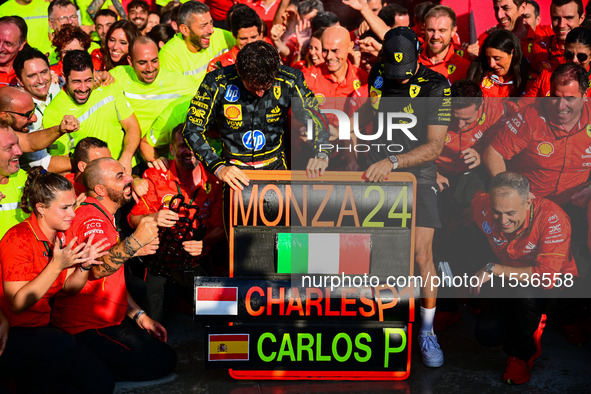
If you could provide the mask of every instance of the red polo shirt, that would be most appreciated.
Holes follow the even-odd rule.
[[[32,214],[24,221],[11,228],[4,236],[0,242],[0,262],[3,282],[31,281],[37,277],[50,261],[54,246],[40,229],[36,216]],[[67,270],[63,270],[42,298],[26,310],[19,314],[11,311],[5,298],[3,286],[0,286],[0,306],[10,322],[10,327],[43,327],[49,325],[51,312],[50,299],[62,289],[66,278]],[[56,234],[64,245],[66,239],[63,233]]]
[[[16,74],[14,69],[12,67],[8,73],[6,72],[0,71],[0,87],[8,85],[16,86],[17,84]]]
[[[532,205],[525,221],[514,237],[507,237],[494,219],[488,193],[477,193],[472,200],[473,215],[476,223],[485,235],[493,251],[498,258],[501,264],[514,267],[532,267],[532,273],[542,275],[547,272],[553,280],[553,274],[556,273],[577,275],[577,268],[570,252],[571,227],[569,218],[561,208],[551,201],[541,198],[533,198]]]
[[[432,70],[441,74],[446,77],[451,84],[458,80],[466,78],[467,71],[470,65],[470,61],[456,54],[452,45],[450,45],[443,61],[434,64],[428,56],[427,58],[427,50],[422,52],[419,57],[419,62]]]
[[[537,197],[546,197],[559,204],[567,203],[571,197],[587,180],[591,166],[591,140],[590,109],[588,105],[584,105],[579,121],[570,132],[565,131],[559,126],[553,124],[540,114],[534,104],[525,108],[522,112],[506,123],[505,127],[499,131],[491,142],[491,146],[507,160],[511,160],[507,166],[508,170],[523,174],[528,178],[532,193]]]
[[[551,36],[539,39],[534,43],[532,56],[530,62],[535,71],[540,73],[545,69],[552,71],[559,65],[565,63],[564,53],[564,49],[559,47],[555,34]]]
[[[532,57],[534,54],[534,50],[536,43],[540,38],[536,34],[534,30],[529,26],[527,26],[527,33],[525,38],[520,39],[523,56],[529,61],[531,62]],[[493,30],[500,28],[497,26],[488,29],[484,32],[480,34],[478,38],[479,48],[482,49],[484,41]]]
[[[335,77],[327,68],[325,63],[307,68],[303,71],[306,82],[308,86],[314,93],[318,97],[330,98],[331,97],[360,97],[365,95],[367,91],[367,86],[368,74],[363,70],[355,66],[347,59],[348,68],[345,78],[341,83],[337,82]]]
[[[497,123],[501,117],[507,117],[512,115],[511,107],[506,106],[501,99],[485,99],[479,113],[477,120],[467,129],[460,132],[454,130],[452,125],[448,130],[445,139],[444,146],[440,155],[436,160],[436,164],[439,172],[445,175],[453,175],[469,171],[468,167],[465,163],[461,153],[464,149],[474,148],[481,156],[491,138],[488,134],[496,131],[490,128]]]
[[[94,279],[90,276],[84,288],[75,296],[69,296],[63,293],[59,293],[55,300],[52,316],[52,323],[70,333],[75,334],[90,329],[96,329],[108,327],[120,324],[125,317],[128,305],[124,273],[124,269],[118,269],[114,274],[100,279]],[[69,242],[74,236],[78,237],[78,243],[87,241],[91,234],[94,234],[94,243],[106,238],[109,248],[119,243],[119,236],[113,215],[95,198],[87,197],[83,204],[76,211],[76,215],[71,227],[65,234]]]
[[[235,2],[244,4],[255,10],[261,19],[267,26],[268,32],[272,29],[273,20],[281,2],[278,0],[274,1],[269,7],[265,7],[262,0],[239,0]]]
[[[548,70],[543,70],[539,77],[535,80],[531,86],[524,95],[524,97],[546,97],[550,96],[550,91],[551,85],[550,80],[552,72]],[[591,89],[588,89],[586,95],[587,97],[591,97]],[[591,73],[589,73],[589,87],[591,87]]]
[[[76,195],[77,196],[78,196],[83,193],[86,193],[86,189],[84,185],[80,183],[75,180],[75,173],[69,173],[64,176],[73,184]]]

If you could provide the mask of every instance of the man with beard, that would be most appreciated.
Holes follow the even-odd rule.
[[[427,12],[424,17],[426,50],[421,53],[419,57],[419,62],[434,71],[438,72],[447,78],[450,84],[465,78],[470,62],[455,53],[452,39],[457,30],[455,12],[449,7],[440,5],[434,7]]]
[[[185,124],[180,124],[173,130],[169,146],[174,158],[168,170],[149,169],[144,172],[143,178],[148,181],[148,192],[136,204],[128,217],[130,225],[135,228],[144,216],[152,217],[162,229],[165,238],[158,254],[158,269],[166,275],[170,275],[185,288],[193,288],[193,273],[213,273],[217,276],[227,276],[228,266],[221,264],[223,260],[213,258],[210,252],[216,245],[224,246],[223,241],[225,237],[222,218],[222,182],[207,172],[183,139],[182,131]],[[164,280],[149,273],[145,279],[147,290],[147,305],[149,312],[160,318],[162,312],[167,309],[163,304]],[[178,246],[167,241],[165,235],[184,230],[188,230]],[[197,211],[176,207],[178,201],[173,198],[180,194],[186,204],[197,206]],[[206,232],[202,239],[195,240],[195,235],[201,223],[205,226]],[[198,215],[199,220],[194,220],[188,228],[181,218],[191,218]],[[169,247],[178,247],[179,250],[171,251]],[[166,261],[168,256],[173,257],[173,261]],[[188,298],[192,301],[192,290]]]
[[[209,61],[225,52],[234,46],[235,40],[230,32],[213,27],[213,20],[210,14],[208,6],[198,1],[188,1],[181,6],[178,15],[179,33],[163,46],[160,52],[161,66],[191,76],[200,84],[205,76]]]
[[[58,125],[34,132],[30,132],[30,127],[37,121],[36,106],[31,95],[27,92],[17,88],[11,87],[0,88],[0,117],[7,121],[16,132],[23,152],[37,152],[41,151],[41,157],[36,159],[35,165],[41,165],[50,171],[61,172],[70,170],[69,158],[65,157],[59,157],[53,158],[43,153],[47,147],[66,133],[76,132],[79,127],[79,121],[73,115],[64,115],[60,120]]]
[[[68,241],[76,237],[79,242],[87,242],[93,233],[95,243],[106,238],[110,246],[107,254],[100,258],[101,264],[92,266],[88,280],[82,291],[73,297],[60,292],[56,297],[52,317],[52,324],[70,333],[87,346],[110,368],[118,381],[127,380],[135,381],[152,380],[165,376],[173,370],[176,363],[176,355],[173,349],[166,345],[167,333],[164,327],[152,319],[135,303],[126,288],[123,264],[132,257],[153,254],[158,247],[159,242],[156,221],[150,217],[142,219],[134,233],[122,240],[114,216],[118,209],[132,199],[132,176],[125,174],[125,169],[116,159],[102,158],[90,162],[83,173],[88,196],[77,210],[72,225],[65,235]]]
[[[94,19],[95,30],[100,40],[101,45],[105,42],[107,32],[112,24],[116,22],[118,18],[117,14],[113,11],[109,9],[103,9],[98,11]]]
[[[63,70],[66,81],[64,88],[53,100],[45,111],[43,121],[44,127],[49,127],[58,123],[64,114],[70,114],[80,119],[80,129],[67,137],[58,139],[55,144],[50,147],[49,154],[58,155],[68,154],[73,151],[78,141],[89,136],[95,137],[107,142],[114,158],[118,159],[129,173],[136,162],[134,156],[140,140],[140,128],[131,106],[124,96],[119,86],[115,84],[108,86],[95,87],[93,79],[93,65],[91,56],[87,52],[80,50],[68,51],[63,60]]]
[[[149,9],[149,5],[143,0],[132,0],[127,6],[128,18],[138,29],[143,35],[147,33],[145,31],[148,21]]]
[[[185,97],[187,104],[184,110],[185,117],[190,100],[197,90],[198,85],[194,79],[177,71],[171,71],[160,67],[158,48],[155,42],[148,37],[140,36],[129,45],[128,66],[121,66],[114,68],[110,72],[130,103],[138,120],[142,137],[140,144],[140,151],[145,160],[149,162],[154,160],[157,156],[154,148],[148,141],[148,134],[153,123],[162,111],[170,104],[181,97]]]

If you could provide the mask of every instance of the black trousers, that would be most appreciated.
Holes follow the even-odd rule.
[[[10,328],[7,345],[4,352],[0,357],[0,376],[3,382],[14,387],[16,393],[112,393],[114,388],[114,378],[110,371],[88,348],[78,341],[73,336],[58,328],[49,326],[45,327],[14,327]]]
[[[105,328],[86,330],[74,336],[87,346],[111,371],[117,381],[147,381],[161,378],[173,371],[176,365],[176,353],[170,346],[152,337],[147,331],[143,330],[131,319],[125,318],[121,324]]]

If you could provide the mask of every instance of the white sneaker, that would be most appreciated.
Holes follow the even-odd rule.
[[[426,335],[418,335],[419,344],[421,349],[422,356],[422,360],[425,365],[429,367],[441,367],[444,362],[444,358],[443,353],[437,340],[437,336],[431,332]]]

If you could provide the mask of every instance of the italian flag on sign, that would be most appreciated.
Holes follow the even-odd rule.
[[[277,238],[278,274],[292,273],[325,274],[360,274],[369,273],[371,249],[371,234],[363,233],[278,233]]]

